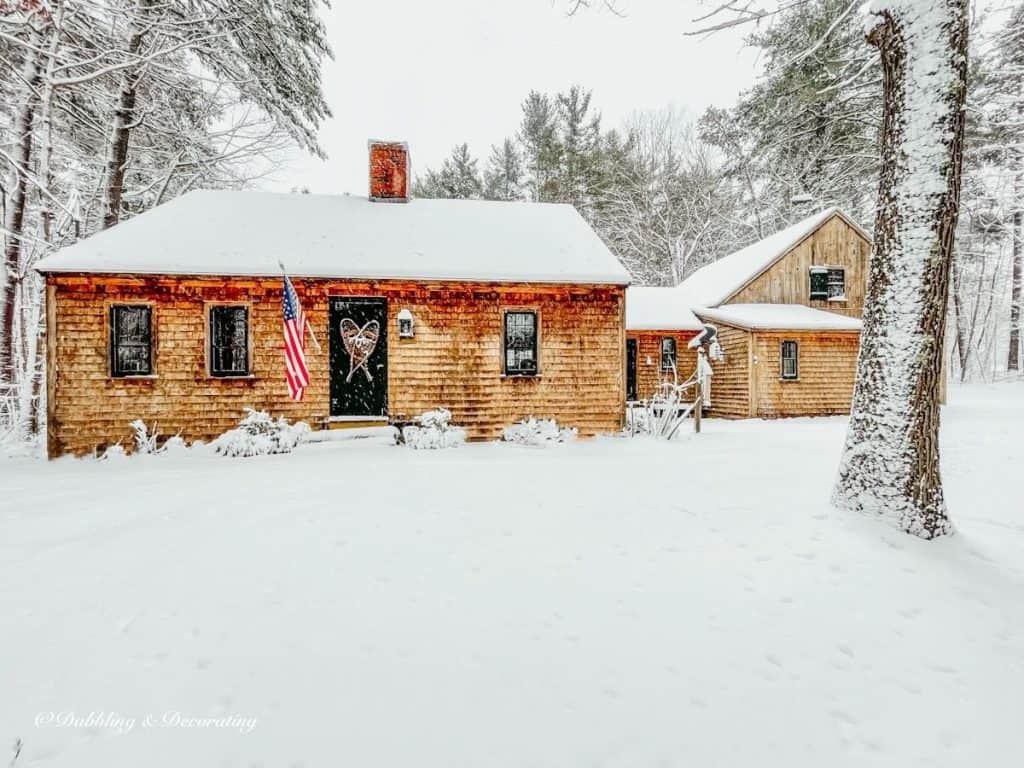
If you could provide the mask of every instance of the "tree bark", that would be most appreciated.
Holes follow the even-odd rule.
[[[138,84],[138,73],[132,69],[127,69],[122,76],[122,83],[110,136],[105,178],[103,229],[116,226],[120,219],[131,130],[134,126]],[[147,29],[142,18],[150,7],[150,0],[137,0],[135,11],[129,30],[127,53],[130,58],[138,57],[142,48]]]
[[[1007,367],[1008,371],[1019,371],[1021,346],[1020,329],[1021,322],[1022,284],[1024,280],[1024,211],[1020,210],[1024,202],[1024,172],[1018,172],[1015,182],[1015,208],[1012,218],[1012,270],[1009,347]]]
[[[883,515],[907,532],[929,539],[952,532],[942,490],[939,459],[939,401],[950,272],[960,196],[967,64],[968,0],[876,0],[873,10],[879,20],[867,39],[879,48],[882,62],[884,103],[879,194],[855,390],[845,446],[832,501],[838,508]]]
[[[28,172],[33,150],[33,123],[37,102],[37,90],[42,76],[38,53],[29,53],[23,66],[22,81],[25,85],[23,98],[15,117],[12,133],[16,142],[12,156],[15,166],[11,172],[10,195],[4,224],[6,231],[5,235],[2,318],[0,322],[0,379],[12,384],[15,380],[16,339],[14,332],[14,322],[16,305],[22,273],[23,233],[28,192]],[[38,41],[38,33],[33,33],[29,40],[35,45]]]

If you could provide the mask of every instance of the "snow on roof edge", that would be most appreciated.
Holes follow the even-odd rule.
[[[720,307],[694,307],[692,310],[696,316],[751,331],[761,330],[859,332],[863,329],[861,319],[798,304],[730,304]]]

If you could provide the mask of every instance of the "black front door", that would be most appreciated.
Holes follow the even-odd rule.
[[[626,395],[627,401],[633,401],[637,400],[637,339],[627,339],[626,344]]]
[[[331,297],[329,319],[330,373],[330,415],[378,417],[387,414],[387,304],[385,298],[343,297]]]

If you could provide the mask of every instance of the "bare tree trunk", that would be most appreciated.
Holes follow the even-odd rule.
[[[954,318],[955,344],[958,362],[960,367],[959,376],[961,383],[966,380],[968,364],[968,349],[963,328],[964,316],[964,311],[962,295],[962,280],[960,274],[960,269],[954,260],[951,270],[953,287],[952,296],[954,303]]]
[[[134,123],[139,73],[132,69],[124,71],[117,109],[115,110],[109,145],[105,177],[103,229],[113,227],[119,222],[131,131]],[[138,0],[130,27],[127,53],[132,59],[139,56],[147,30],[142,18],[150,7],[151,0]]]
[[[856,383],[846,443],[832,502],[840,508],[884,515],[908,532],[928,539],[951,533],[942,489],[939,460],[939,399],[950,271],[960,195],[967,63],[968,0],[877,0],[872,12],[879,18],[868,39],[881,50],[884,104],[879,195]]]
[[[33,121],[37,103],[37,91],[41,76],[39,57],[35,53],[27,55],[22,74],[22,81],[25,85],[22,100],[15,117],[12,133],[16,141],[12,158],[15,164],[11,172],[10,195],[4,224],[6,243],[4,251],[3,298],[2,318],[0,325],[0,378],[13,384],[15,380],[16,338],[14,332],[16,300],[22,275],[23,232],[28,192],[28,174],[33,148]],[[34,33],[30,39],[35,44],[38,39],[38,34]]]
[[[1020,210],[1024,202],[1024,172],[1018,172],[1015,181],[1015,208],[1012,218],[1012,276],[1009,345],[1007,371],[1020,371],[1020,362],[1021,338],[1020,338],[1022,281],[1024,281],[1024,211]]]

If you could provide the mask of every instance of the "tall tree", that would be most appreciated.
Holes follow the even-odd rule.
[[[1012,9],[1004,26],[996,35],[995,53],[989,75],[995,108],[992,115],[994,133],[993,142],[1004,166],[1010,169],[1013,179],[1013,205],[1009,215],[1012,247],[1011,293],[1007,363],[1007,370],[1020,372],[1022,345],[1021,333],[1024,272],[1024,3],[1020,3]]]
[[[449,157],[444,160],[439,171],[428,170],[424,176],[416,179],[413,192],[416,197],[442,199],[446,198],[467,199],[481,198],[483,191],[483,183],[478,167],[478,160],[473,158],[466,143],[462,143],[453,148]]]
[[[522,105],[523,116],[518,134],[518,138],[523,150],[528,198],[535,202],[551,201],[557,198],[557,178],[561,160],[561,147],[558,136],[558,118],[556,109],[549,95],[531,91]]]
[[[907,532],[930,539],[952,532],[943,495],[939,461],[939,398],[949,278],[960,196],[968,49],[968,0],[875,0],[871,6],[873,22],[868,38],[881,54],[884,102],[879,196],[856,382],[849,427],[833,500],[837,507],[888,516]]]
[[[492,146],[484,176],[484,197],[488,199],[510,201],[523,199],[524,190],[524,171],[522,157],[513,139],[507,137],[501,145]]]
[[[561,150],[558,197],[559,201],[572,204],[582,213],[586,214],[596,194],[597,181],[600,176],[600,141],[601,137],[600,114],[591,110],[592,92],[574,84],[568,91],[559,94],[556,98]]]

